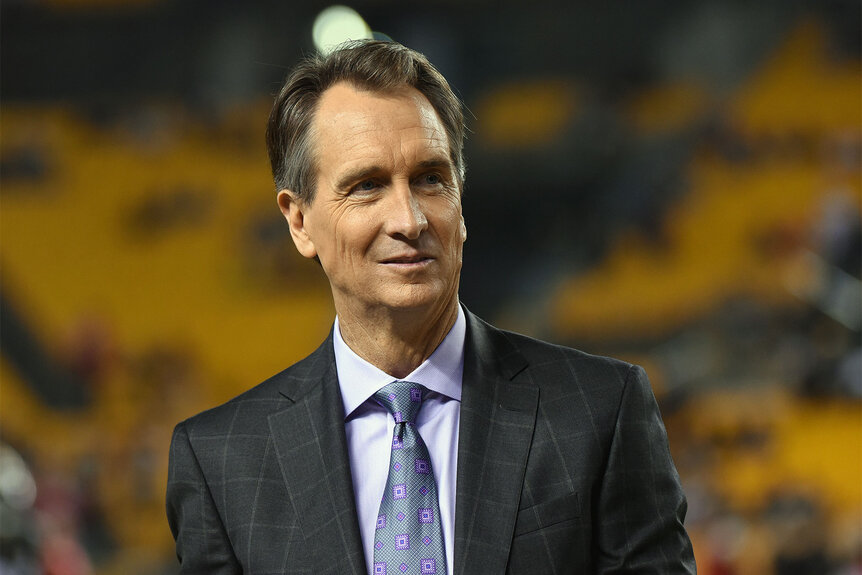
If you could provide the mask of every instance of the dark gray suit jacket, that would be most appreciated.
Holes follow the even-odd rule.
[[[493,328],[468,312],[457,471],[454,566],[458,575],[636,573],[676,574],[696,572],[691,546],[683,526],[686,504],[653,395],[643,369],[618,361],[589,355]],[[325,574],[361,574],[365,568],[348,460],[342,407],[331,336],[310,356],[231,401],[178,424],[172,439],[166,509],[184,573]]]

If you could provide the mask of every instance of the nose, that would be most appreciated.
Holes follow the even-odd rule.
[[[390,191],[386,217],[387,234],[394,236],[402,236],[411,240],[417,239],[427,227],[428,223],[420,202],[407,182],[396,182]]]

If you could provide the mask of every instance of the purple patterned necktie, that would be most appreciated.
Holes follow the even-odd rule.
[[[402,381],[396,381],[379,390],[373,397],[393,414],[396,423],[392,441],[388,477],[377,520],[375,535],[373,575],[424,574],[446,575],[446,564],[437,490],[428,450],[414,425],[426,388],[418,384]]]

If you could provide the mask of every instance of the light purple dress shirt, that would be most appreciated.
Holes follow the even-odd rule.
[[[376,519],[387,480],[392,436],[395,424],[393,416],[371,398],[379,389],[397,379],[387,374],[363,359],[350,349],[341,337],[339,323],[336,316],[333,341],[338,378],[343,401],[348,451],[361,536],[368,573],[372,572]],[[432,355],[403,380],[421,384],[429,390],[417,417],[416,426],[430,453],[438,492],[448,574],[452,575],[454,554],[454,526],[458,435],[466,327],[464,312],[459,305],[457,321]]]

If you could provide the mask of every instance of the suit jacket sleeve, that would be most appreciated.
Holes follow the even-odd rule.
[[[171,445],[167,491],[166,496],[168,521],[176,543],[176,552],[181,565],[181,574],[208,574],[222,575],[242,573],[242,569],[233,553],[231,544],[191,444],[184,422],[175,427]]]
[[[686,501],[669,451],[666,432],[644,370],[636,365],[629,369],[622,394],[607,463],[598,496],[596,536],[597,553],[596,572],[604,574],[647,573],[668,574],[697,573],[691,545],[683,525],[686,509]]]

